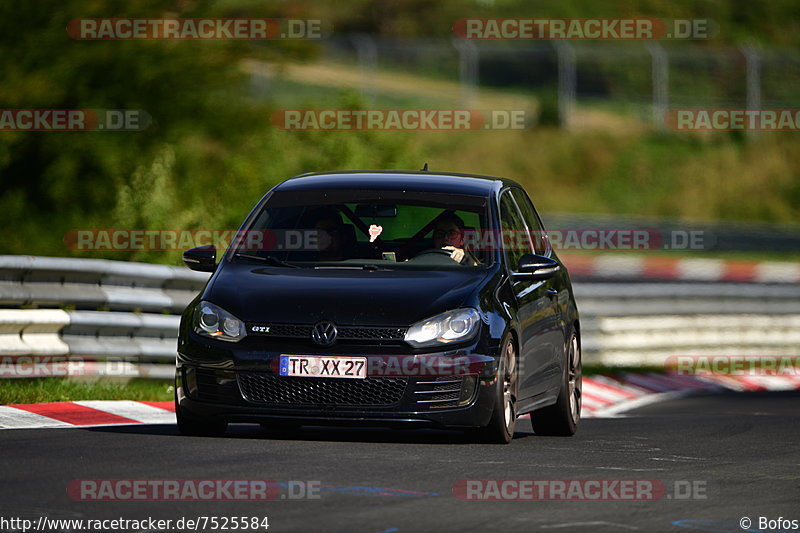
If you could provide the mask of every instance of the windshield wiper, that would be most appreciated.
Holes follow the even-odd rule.
[[[361,270],[373,271],[382,270],[392,270],[389,268],[381,265],[371,264],[357,265],[359,264],[340,264],[336,265],[317,265],[313,267],[316,269],[338,269]]]
[[[235,252],[234,257],[238,258],[251,259],[261,261],[269,264],[273,266],[277,266],[295,268],[301,268],[300,266],[281,260],[271,256],[262,256],[249,254],[241,252]]]

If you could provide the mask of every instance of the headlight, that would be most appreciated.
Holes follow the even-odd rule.
[[[478,312],[470,307],[447,312],[414,324],[407,331],[404,340],[415,347],[422,347],[433,346],[467,340],[474,336],[479,328],[480,320]]]
[[[209,302],[202,301],[195,307],[194,314],[194,331],[199,334],[220,340],[231,342],[237,342],[246,336],[244,323],[240,320],[221,308]]]

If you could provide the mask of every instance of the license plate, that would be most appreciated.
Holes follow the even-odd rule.
[[[315,356],[281,355],[280,360],[279,375],[284,376],[317,377],[363,379],[367,377],[367,357],[341,357]]]

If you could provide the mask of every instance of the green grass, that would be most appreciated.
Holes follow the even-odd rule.
[[[173,399],[173,384],[170,380],[133,379],[126,382],[117,380],[91,381],[81,381],[65,378],[39,378],[35,379],[5,379],[0,386],[0,404],[12,404],[88,400],[126,400],[149,401],[169,401]]]

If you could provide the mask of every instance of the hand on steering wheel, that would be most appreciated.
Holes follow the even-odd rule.
[[[442,247],[442,251],[448,251],[451,259],[456,262],[460,264],[462,263],[465,257],[465,253],[463,249],[457,248],[453,246],[446,246]]]
[[[461,265],[467,259],[473,262],[475,261],[462,249],[451,246],[447,246],[440,248],[433,248],[424,250],[415,257],[420,257],[424,255],[431,254],[444,255]]]

